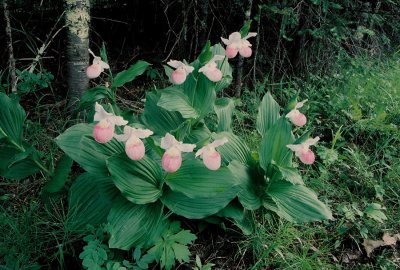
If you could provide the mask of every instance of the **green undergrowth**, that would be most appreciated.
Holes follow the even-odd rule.
[[[275,85],[261,84],[254,90],[245,92],[240,105],[248,110],[244,113],[236,113],[237,121],[236,129],[245,134],[249,144],[255,147],[258,139],[256,135],[246,131],[253,124],[247,120],[248,116],[255,113],[253,102],[267,89],[271,89],[284,101],[295,92],[299,92],[300,100],[308,99],[305,108],[300,110],[308,117],[308,124],[301,129],[307,130],[313,127],[312,134],[321,137],[321,141],[316,147],[318,155],[316,163],[312,166],[298,165],[303,173],[305,183],[320,194],[321,200],[327,202],[333,211],[335,220],[328,222],[296,225],[271,217],[267,212],[255,220],[259,229],[242,244],[253,249],[255,263],[253,269],[400,269],[400,244],[378,248],[368,257],[362,242],[366,240],[381,240],[384,233],[392,235],[400,232],[400,121],[400,57],[396,55],[389,59],[354,58],[340,60],[336,70],[329,75],[322,77],[311,76],[306,80],[295,79]]]
[[[271,90],[282,106],[298,91],[300,99],[310,100],[301,110],[308,117],[308,123],[301,131],[312,129],[312,136],[321,136],[321,141],[315,149],[318,157],[313,166],[298,165],[306,185],[316,191],[322,201],[327,202],[333,212],[334,221],[305,224],[292,224],[266,212],[257,212],[254,218],[256,226],[256,232],[233,242],[231,238],[203,240],[204,246],[197,240],[194,244],[190,265],[216,264],[215,269],[231,269],[238,262],[226,263],[232,258],[237,258],[248,269],[400,269],[399,245],[378,248],[368,257],[363,246],[364,239],[380,240],[385,232],[392,235],[400,232],[400,130],[400,57],[396,55],[389,59],[355,58],[340,59],[336,69],[324,77],[294,78],[270,85],[267,80],[258,84],[255,88],[246,90],[241,99],[236,101],[234,128],[236,133],[242,134],[251,149],[257,149],[260,139],[256,132],[251,132],[255,124],[252,120],[257,113],[257,106],[260,99],[267,90]],[[79,257],[84,245],[79,236],[69,234],[65,193],[74,176],[69,177],[63,196],[44,201],[39,191],[49,181],[39,174],[33,178],[22,181],[0,180],[0,269],[38,269],[42,266],[51,269],[67,268],[81,264]],[[51,167],[61,154],[52,140],[69,125],[62,116],[63,112],[57,107],[36,105],[28,116],[26,139],[46,154],[41,159]],[[203,255],[200,260],[195,261],[195,254]]]

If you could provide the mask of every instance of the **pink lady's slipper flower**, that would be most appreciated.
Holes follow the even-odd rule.
[[[92,63],[93,64],[86,68],[86,74],[89,79],[93,79],[98,77],[104,70],[104,69],[108,69],[110,68],[108,64],[101,60],[101,57],[96,56],[89,48],[89,52],[94,58]]]
[[[172,72],[171,77],[171,82],[174,84],[178,85],[183,83],[186,79],[187,75],[194,71],[194,67],[187,65],[183,62],[175,60],[170,60],[167,64],[172,67],[176,70]]]
[[[146,129],[139,129],[128,126],[124,126],[124,133],[120,135],[116,134],[114,136],[118,141],[122,141],[126,142],[125,145],[125,151],[128,157],[133,160],[139,160],[143,158],[145,154],[145,147],[143,142],[141,139],[147,138],[153,134],[152,130]]]
[[[111,140],[114,135],[115,125],[122,126],[120,125],[125,125],[129,122],[125,120],[120,116],[115,116],[114,114],[106,112],[102,106],[96,102],[95,109],[94,121],[98,121],[94,128],[93,134],[96,141],[100,143],[105,143]]]
[[[309,165],[314,163],[315,159],[315,154],[308,148],[313,145],[314,145],[318,142],[320,138],[316,137],[317,138],[311,138],[300,144],[295,145],[291,144],[287,145],[288,148],[295,152],[295,154],[304,164],[308,164]]]
[[[211,81],[216,82],[221,80],[222,78],[222,72],[218,69],[216,61],[220,61],[224,59],[226,57],[222,55],[215,55],[207,64],[199,69],[199,72],[201,72]]]
[[[182,163],[182,159],[181,152],[192,152],[196,145],[194,144],[185,144],[176,140],[174,136],[168,133],[161,140],[161,148],[166,150],[162,158],[162,166],[164,170],[170,173],[176,172],[180,168]]]
[[[217,140],[203,147],[199,150],[196,153],[196,157],[201,156],[206,167],[211,170],[217,170],[220,168],[221,164],[221,157],[220,153],[215,150],[215,148],[224,144],[228,142],[229,141],[225,138]]]
[[[229,39],[222,38],[221,36],[221,39],[226,46],[227,44],[226,50],[226,54],[228,58],[233,58],[237,55],[238,51],[240,55],[247,58],[251,56],[252,52],[251,48],[251,44],[247,39],[251,37],[253,37],[257,35],[257,33],[253,32],[248,33],[248,35],[243,38],[242,38],[240,33],[239,32],[235,32],[231,34],[230,34],[228,38]]]
[[[290,121],[295,125],[300,127],[305,125],[307,121],[307,119],[305,115],[301,113],[298,109],[302,107],[303,107],[304,103],[307,102],[307,98],[305,101],[299,102],[295,105],[295,108],[290,111],[286,116],[287,119],[288,117]]]

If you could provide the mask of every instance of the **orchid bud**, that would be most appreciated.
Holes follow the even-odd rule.
[[[161,148],[166,150],[162,158],[162,166],[165,171],[172,173],[176,171],[180,168],[182,163],[182,159],[181,152],[192,152],[196,145],[192,144],[185,144],[176,140],[174,136],[168,133],[161,139],[161,145],[160,143]]]
[[[226,51],[226,56],[229,58],[233,58],[237,55],[238,51],[238,50],[235,46],[231,45],[228,45],[226,48],[225,53]]]
[[[102,71],[101,66],[94,64],[92,64],[86,68],[86,74],[89,79],[93,79],[99,77]]]
[[[251,56],[252,54],[252,49],[249,47],[243,47],[239,50],[239,54],[243,57],[247,58]]]
[[[93,135],[95,140],[100,143],[106,143],[110,141],[113,137],[114,133],[114,125],[110,123],[105,119],[96,124],[93,131]]]
[[[214,70],[206,72],[205,73],[205,74],[209,80],[213,82],[217,82],[221,80],[222,78],[222,72],[218,69],[214,69]]]
[[[203,159],[203,161],[206,167],[211,170],[217,170],[220,168],[221,164],[221,156],[218,152],[214,150],[215,151],[211,151],[211,153],[204,153],[202,157]]]
[[[304,142],[303,143],[294,145],[292,144],[287,145],[288,148],[295,152],[295,155],[299,158],[301,162],[308,165],[313,164],[315,161],[315,154],[308,148],[313,145],[314,145],[318,142],[320,138],[318,137],[311,139],[313,138],[308,139]]]
[[[185,70],[181,68],[179,68],[172,72],[171,77],[171,82],[174,84],[179,85],[183,83],[186,79],[187,75]]]
[[[287,118],[295,125],[300,127],[304,126],[307,122],[307,119],[305,115],[301,113],[298,109],[302,107],[303,107],[304,103],[308,101],[306,100],[304,100],[304,101],[296,103],[295,107],[286,115],[286,119]]]
[[[138,138],[134,136],[133,136],[126,142],[125,147],[125,151],[128,157],[133,160],[139,160],[143,158],[145,154],[145,147],[143,141],[142,141]]]
[[[215,148],[219,146],[223,145],[229,141],[225,138],[217,140],[205,146],[204,146],[196,152],[196,157],[200,156],[203,160],[204,165],[209,169],[212,170],[217,170],[220,168],[221,164],[221,156],[219,152],[217,152]]]
[[[307,151],[303,151],[300,153],[299,154],[299,159],[305,164],[310,165],[314,163],[315,159],[315,155],[309,148]]]
[[[174,84],[178,85],[184,83],[188,74],[189,74],[194,71],[194,67],[191,66],[186,64],[183,62],[175,60],[170,60],[167,64],[172,67],[176,69],[171,75],[171,82]]]
[[[165,152],[162,158],[162,166],[164,170],[170,173],[174,173],[175,172],[181,167],[182,161],[181,151],[180,151],[174,147],[172,147]]]

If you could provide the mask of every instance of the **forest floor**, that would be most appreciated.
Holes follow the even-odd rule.
[[[400,269],[400,58],[396,55],[388,59],[354,58],[342,60],[328,77],[311,75],[306,79],[290,78],[278,84],[259,83],[256,87],[246,89],[235,111],[235,132],[245,136],[247,143],[255,149],[260,139],[255,132],[252,120],[256,114],[258,102],[266,91],[270,90],[281,105],[299,90],[301,99],[309,99],[306,109],[309,122],[305,129],[313,128],[312,135],[321,137],[321,143],[317,144],[318,161],[312,166],[298,165],[306,184],[319,194],[319,198],[330,206],[335,220],[308,224],[295,224],[284,221],[268,212],[260,211],[253,216],[256,227],[254,234],[242,235],[240,230],[229,224],[224,228],[216,227],[210,232],[197,233],[198,239],[191,248],[192,258],[190,265],[181,265],[176,269],[192,269],[197,254],[204,264],[213,263],[216,269]],[[66,209],[67,201],[65,194],[54,203],[45,202],[39,193],[48,179],[37,175],[23,181],[1,180],[0,185],[0,269],[54,269],[74,269],[82,264],[79,258],[83,244],[78,236],[69,234],[65,228]],[[50,156],[41,158],[51,160],[60,155],[60,151],[52,140],[69,125],[58,105],[48,105],[45,96],[37,101],[28,117],[27,139],[40,150],[45,150]]]

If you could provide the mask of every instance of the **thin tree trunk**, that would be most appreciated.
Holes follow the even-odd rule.
[[[90,4],[90,0],[64,0],[66,5],[66,14],[65,12],[67,31],[67,51],[68,83],[68,87],[69,109],[71,110],[75,109],[77,104],[84,92],[88,87],[89,80],[86,75],[85,70],[89,63],[89,54],[88,52],[89,46]]]
[[[235,95],[236,97],[240,97],[241,95],[242,81],[243,71],[243,65],[244,61],[243,57],[239,55],[239,57],[237,67],[237,71],[235,87]],[[248,7],[245,14],[245,21],[249,20],[251,15],[251,11],[253,2],[253,0],[249,0],[248,3]]]
[[[16,86],[17,82],[16,71],[14,54],[13,50],[12,31],[11,33],[10,17],[7,2],[7,0],[3,0],[4,16],[5,17],[6,29],[5,28],[7,39],[7,45],[9,53],[9,66],[11,78],[11,86],[12,92],[16,92],[17,90]]]

